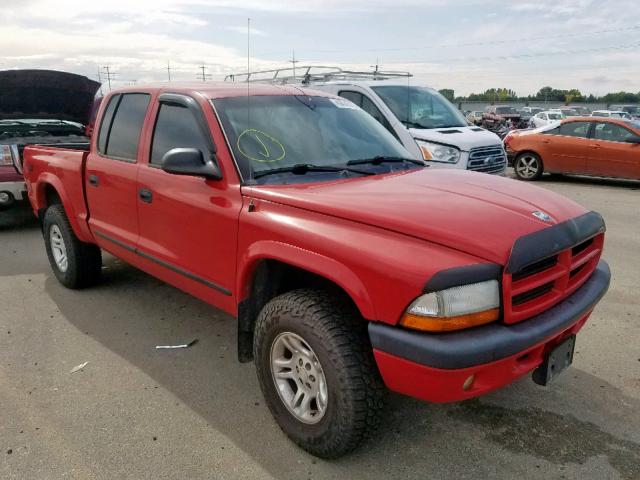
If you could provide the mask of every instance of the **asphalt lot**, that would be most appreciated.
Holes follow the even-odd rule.
[[[526,479],[531,478],[640,479],[640,182],[630,182],[547,177],[538,185],[562,193],[603,214],[608,227],[604,256],[613,271],[612,287],[579,336],[574,365],[550,387],[538,387],[527,378],[484,398],[451,405],[430,405],[392,394],[382,429],[376,438],[348,457],[332,462],[321,461],[298,449],[281,434],[263,402],[253,366],[236,363],[234,321],[227,315],[108,256],[103,284],[86,291],[69,291],[57,283],[49,268],[37,224],[26,208],[0,215],[0,479],[102,479],[335,478],[366,479],[379,478]],[[187,350],[155,350],[154,345],[181,343],[195,338],[200,341]],[[84,370],[70,374],[71,368],[88,361]]]

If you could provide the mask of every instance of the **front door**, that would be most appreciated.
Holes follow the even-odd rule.
[[[141,165],[138,178],[138,207],[140,227],[139,254],[148,261],[148,269],[152,269],[155,275],[203,299],[228,310],[232,305],[232,294],[235,275],[238,218],[242,202],[239,187],[230,189],[227,177],[217,181],[207,180],[200,177],[171,174],[161,170],[161,162],[165,153],[174,148],[195,148],[200,150],[206,158],[213,156],[216,149],[201,106],[191,97],[173,94],[162,94],[155,108],[156,113],[155,126],[148,150],[147,161]]]
[[[93,149],[88,158],[85,176],[87,201],[90,209],[89,225],[99,244],[108,250],[118,247],[133,251],[137,243],[138,237],[137,195],[136,191],[138,167],[138,149],[143,124],[151,96],[143,93],[127,93],[112,96],[103,116],[97,141],[97,149]]]
[[[640,145],[636,143],[626,143],[627,139],[636,136],[633,132],[621,125],[611,122],[602,121],[595,124],[590,142],[590,155],[588,161],[588,173],[595,175],[625,178],[640,179]]]
[[[585,173],[589,148],[588,131],[589,133],[590,122],[586,121],[572,121],[563,123],[551,131],[548,131],[549,135],[544,135],[542,153],[545,170],[552,172],[581,173]]]

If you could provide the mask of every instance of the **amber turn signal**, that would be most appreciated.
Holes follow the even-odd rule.
[[[499,308],[496,308],[488,310],[470,314],[451,317],[431,317],[415,315],[407,312],[399,322],[404,327],[416,330],[432,332],[442,332],[466,329],[472,327],[490,323],[498,319],[499,315]]]

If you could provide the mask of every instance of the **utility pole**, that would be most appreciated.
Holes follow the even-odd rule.
[[[198,74],[198,78],[203,82],[206,82],[208,78],[210,78],[213,76],[210,74],[206,73],[206,71],[207,67],[204,64],[199,67],[198,67],[201,71],[202,72]]]
[[[116,73],[110,71],[110,65],[107,65],[103,67],[103,71],[105,74],[107,79],[109,91],[111,91],[111,80],[115,78],[116,74]]]
[[[100,84],[100,95],[103,96],[102,84],[101,73],[100,69],[98,66],[98,71],[97,73],[98,77],[98,81]]]
[[[171,82],[171,71],[170,62],[168,59],[167,64],[167,69],[168,77],[168,81]]]
[[[288,61],[290,62],[288,63],[292,63],[293,73],[294,80],[296,77],[296,64],[299,63],[299,60],[296,60],[295,54],[295,50],[292,50],[292,59]]]
[[[377,78],[379,71],[379,59],[380,58],[376,57],[376,63],[375,65],[371,65],[370,68],[374,68],[374,78]]]

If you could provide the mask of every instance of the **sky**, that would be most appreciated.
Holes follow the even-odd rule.
[[[368,70],[378,62],[381,70],[410,71],[414,76],[411,83],[455,90],[457,96],[497,87],[513,88],[520,96],[534,93],[547,84],[560,89],[578,88],[584,93],[602,94],[612,91],[640,92],[640,9],[636,0],[539,0],[535,1],[427,0],[116,0],[94,2],[87,0],[0,0],[0,69],[37,68],[69,71],[105,81],[105,66],[114,74],[112,85],[168,81],[168,62],[172,81],[194,81],[204,64],[208,80],[222,80],[227,74],[247,71],[247,18],[251,18],[250,63],[251,71],[289,66],[294,52],[299,65],[331,65],[349,69]]]

